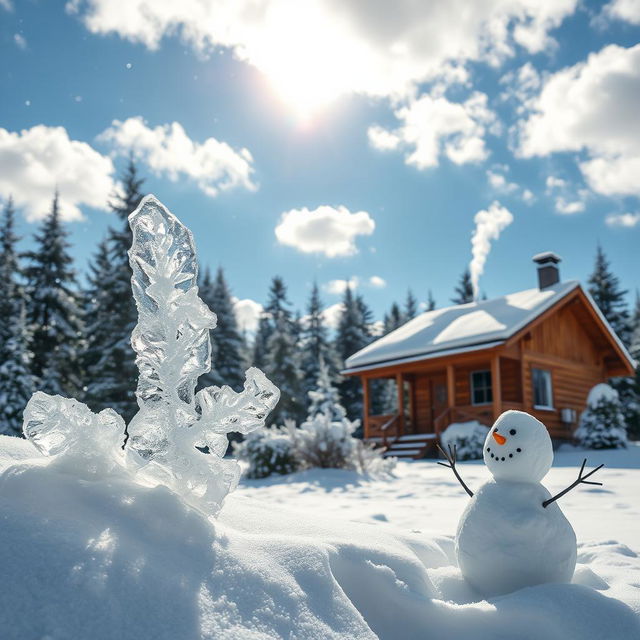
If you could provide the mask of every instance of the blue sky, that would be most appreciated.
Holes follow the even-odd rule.
[[[562,0],[548,4],[526,0],[428,3],[313,0],[143,2],[59,2],[0,0],[0,197],[13,194],[23,214],[19,231],[28,237],[58,184],[81,270],[112,219],[104,205],[130,149],[136,154],[147,192],[153,192],[193,230],[203,263],[224,267],[236,296],[264,303],[271,276],[283,275],[295,306],[303,307],[314,279],[323,287],[326,306],[339,302],[340,281],[353,278],[378,317],[410,287],[421,301],[431,289],[439,305],[447,304],[461,272],[470,262],[481,292],[494,296],[535,285],[531,255],[549,249],[563,256],[562,277],[585,280],[592,267],[596,243],[601,242],[625,288],[640,287],[640,117],[640,3],[634,0],[599,3]]]

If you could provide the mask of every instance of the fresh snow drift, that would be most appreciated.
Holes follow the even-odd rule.
[[[456,556],[463,576],[480,593],[488,597],[509,593],[525,587],[545,583],[569,582],[574,574],[577,550],[574,530],[556,503],[544,504],[553,497],[539,482],[549,472],[553,459],[552,443],[546,427],[531,415],[518,411],[507,411],[498,418],[486,438],[484,449],[484,461],[496,481],[486,483],[473,496],[459,523],[456,538]]]

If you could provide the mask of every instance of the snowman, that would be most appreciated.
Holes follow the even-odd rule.
[[[451,469],[471,499],[459,522],[455,549],[459,567],[464,578],[483,597],[502,595],[527,586],[553,582],[571,582],[576,562],[576,537],[573,529],[555,501],[580,484],[603,484],[585,480],[603,466],[603,464],[583,476],[586,458],[575,482],[554,497],[539,483],[550,469],[553,459],[552,443],[546,427],[534,417],[521,411],[507,411],[498,418],[487,435],[483,451],[484,461],[493,477],[474,495],[457,472],[455,448],[447,453],[440,449],[449,462],[438,463]]]

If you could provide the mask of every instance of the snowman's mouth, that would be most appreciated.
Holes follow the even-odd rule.
[[[492,452],[489,446],[486,451],[490,454],[490,457],[496,461],[507,461],[512,458],[513,458],[516,453],[522,453],[522,448],[518,447],[515,452],[507,453],[503,451],[504,455],[502,456]]]

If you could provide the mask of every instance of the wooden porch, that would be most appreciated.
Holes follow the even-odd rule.
[[[392,372],[374,372],[360,376],[363,385],[364,423],[364,439],[376,442],[387,449],[392,448],[394,454],[403,457],[420,457],[435,450],[440,434],[452,423],[476,420],[488,426],[506,409],[524,409],[523,395],[524,371],[523,360],[503,353],[458,356],[457,361],[430,365],[426,362],[416,363],[413,369],[405,368]],[[385,390],[386,405],[383,412],[379,412],[380,402],[376,395]],[[394,389],[393,406],[389,406],[390,386]],[[408,452],[408,456],[402,456],[403,447]],[[479,381],[485,383],[481,390],[478,386]]]

